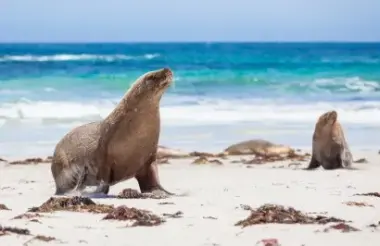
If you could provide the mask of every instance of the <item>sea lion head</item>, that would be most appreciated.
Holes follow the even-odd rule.
[[[315,126],[315,130],[313,135],[313,139],[317,138],[319,135],[323,134],[324,131],[331,131],[334,127],[336,125],[337,119],[338,116],[336,111],[334,110],[326,112],[319,117],[317,122]]]
[[[143,98],[154,101],[159,100],[165,91],[170,85],[173,81],[173,72],[168,68],[164,68],[157,70],[151,71],[144,74],[137,79],[130,89],[130,95],[134,95],[135,98],[141,99]]]
[[[337,122],[337,116],[338,118],[337,112],[334,110],[330,111],[329,111],[325,113],[321,116],[319,121],[325,125],[331,125],[335,124],[336,120]]]

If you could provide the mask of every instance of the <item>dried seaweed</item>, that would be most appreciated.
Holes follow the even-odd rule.
[[[62,197],[56,198],[52,197],[40,206],[38,207],[29,208],[28,212],[43,212],[64,211],[80,212],[103,213],[107,213],[115,208],[111,205],[97,204],[89,198],[85,197],[80,197],[76,196],[74,197]]]
[[[294,152],[291,152],[286,155],[278,154],[279,155],[270,154],[272,155],[259,154],[255,154],[254,158],[250,160],[242,159],[241,158],[240,163],[247,164],[263,164],[273,162],[290,160],[291,161],[306,161],[310,154],[306,153],[307,154],[298,154]]]
[[[10,233],[13,233],[21,235],[30,235],[30,231],[27,229],[20,228],[14,227],[4,227],[0,225],[0,236],[6,235]]]
[[[202,156],[198,158],[193,161],[192,164],[196,164],[200,165],[211,164],[223,165],[224,164],[220,161],[216,159],[210,159],[210,160],[206,157],[204,156]]]
[[[120,206],[115,208],[106,215],[103,219],[106,220],[128,220],[133,221],[132,227],[133,226],[156,226],[164,222],[165,222],[165,220],[149,211],[135,208],[131,208],[124,206]]]
[[[209,219],[216,220],[219,218],[212,216],[203,216],[203,219]]]
[[[42,241],[47,242],[49,242],[55,240],[57,239],[54,237],[40,235],[36,235],[33,239]]]
[[[227,158],[227,154],[223,152],[222,153],[212,154],[214,153],[203,152],[194,151],[189,153],[189,155],[192,157],[216,157],[225,159]]]
[[[0,210],[10,210],[6,205],[2,204],[0,204]]]
[[[367,193],[362,193],[354,194],[354,196],[371,196],[380,197],[380,193],[378,192],[371,192]]]
[[[363,202],[347,201],[349,202],[345,202],[343,203],[349,206],[353,206],[364,207],[374,207],[373,205]]]
[[[338,230],[342,232],[347,232],[360,231],[360,230],[347,224],[343,223],[337,223],[339,224],[332,225],[322,231],[324,232],[328,232],[332,229]]]
[[[133,199],[146,198],[142,193],[134,189],[127,188],[127,189],[122,190],[117,196],[117,198],[126,199]]]
[[[37,213],[23,213],[25,214],[21,214],[13,218],[14,219],[30,219],[44,217],[41,214]]]
[[[257,242],[255,245],[260,246],[280,246],[280,245],[277,239],[273,238],[268,238],[270,239],[263,239]]]
[[[165,199],[169,197],[168,195],[163,192],[161,194],[159,191],[150,193],[142,193],[134,189],[127,188],[120,192],[117,196],[117,198],[122,199]]]
[[[332,217],[319,216],[313,217],[307,215],[291,207],[285,208],[284,206],[271,204],[267,204],[262,206],[255,210],[251,208],[251,213],[249,217],[243,220],[237,222],[235,225],[244,227],[257,224],[277,223],[284,224],[324,224],[332,222],[345,222],[344,220]]]
[[[29,158],[22,160],[18,160],[10,162],[9,163],[9,164],[16,165],[21,165],[32,164],[49,163],[51,162],[51,159],[47,158],[46,159],[38,158]]]
[[[172,202],[161,202],[157,204],[161,205],[173,205],[176,203]]]
[[[378,223],[374,223],[367,226],[373,228],[378,229],[376,228],[380,227],[380,221],[376,222]]]
[[[183,217],[183,213],[182,211],[178,211],[175,213],[170,214],[172,213],[164,213],[163,216],[170,218],[179,218]]]

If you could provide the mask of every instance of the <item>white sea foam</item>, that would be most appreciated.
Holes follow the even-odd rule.
[[[171,103],[163,103],[161,107],[161,115],[163,124],[171,126],[182,125],[231,124],[241,122],[259,122],[273,124],[286,122],[293,123],[301,123],[314,124],[319,115],[328,110],[336,110],[339,114],[339,118],[342,122],[351,124],[380,125],[380,102],[371,101],[361,102],[328,102],[293,104],[287,104],[283,102],[246,100],[216,100],[200,101],[189,104],[174,104],[174,99],[169,100],[163,100]],[[70,124],[80,122],[87,122],[101,119],[107,116],[115,106],[117,100],[113,101],[75,102],[56,102],[40,101],[36,102],[32,101],[23,100],[13,103],[6,103],[0,104],[0,119],[3,123],[9,121],[52,123],[56,124],[61,123]]]
[[[332,88],[334,86],[339,87],[338,91],[364,92],[369,92],[376,91],[380,90],[380,86],[379,82],[375,81],[368,80],[364,80],[358,77],[351,77],[347,78],[343,77],[341,78],[321,79],[317,79],[312,83],[304,84],[307,86],[311,86],[315,88],[331,90],[331,86]]]
[[[9,55],[0,57],[0,62],[10,62],[14,61],[19,62],[41,62],[56,61],[56,62],[63,61],[61,62],[70,61],[77,61],[96,60],[100,60],[112,62],[112,61],[121,60],[145,59],[151,60],[161,55],[154,53],[156,54],[146,54],[138,56],[132,56],[121,54],[106,55],[96,54],[66,54],[44,55]]]
[[[18,95],[24,94],[26,94],[31,93],[29,91],[25,90],[18,90],[4,89],[0,89],[0,95],[15,95],[20,94]]]

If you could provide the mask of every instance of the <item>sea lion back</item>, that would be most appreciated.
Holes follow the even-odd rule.
[[[350,150],[344,134],[344,131],[340,123],[337,121],[334,125],[332,133],[333,141],[337,143],[341,148],[341,157],[342,167],[346,168],[350,168],[351,167],[353,162],[353,158],[352,154]]]
[[[56,145],[52,159],[51,171],[56,184],[57,192],[55,193],[63,193],[75,187],[78,183],[78,179],[83,175],[84,167],[89,167],[93,166],[89,163],[92,159],[91,158],[97,146],[99,138],[99,122],[93,122],[75,128],[65,135]]]

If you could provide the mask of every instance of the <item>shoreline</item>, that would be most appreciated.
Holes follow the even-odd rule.
[[[314,131],[315,124],[302,125],[284,125],[278,124],[277,126],[261,124],[248,123],[221,125],[170,126],[166,126],[162,121],[160,144],[166,147],[182,149],[186,151],[195,151],[218,152],[235,143],[252,139],[264,139],[277,144],[287,145],[296,149],[311,149],[312,141],[312,135]],[[76,125],[69,125],[65,127],[53,125],[15,125],[18,127],[4,127],[0,133],[0,158],[9,159],[31,158],[39,157],[44,158],[53,154],[56,143],[67,133],[76,126],[82,125],[79,123]],[[359,125],[346,125],[342,123],[347,141],[351,150],[379,150],[380,148],[377,141],[380,137],[380,129],[377,127],[363,127]]]

